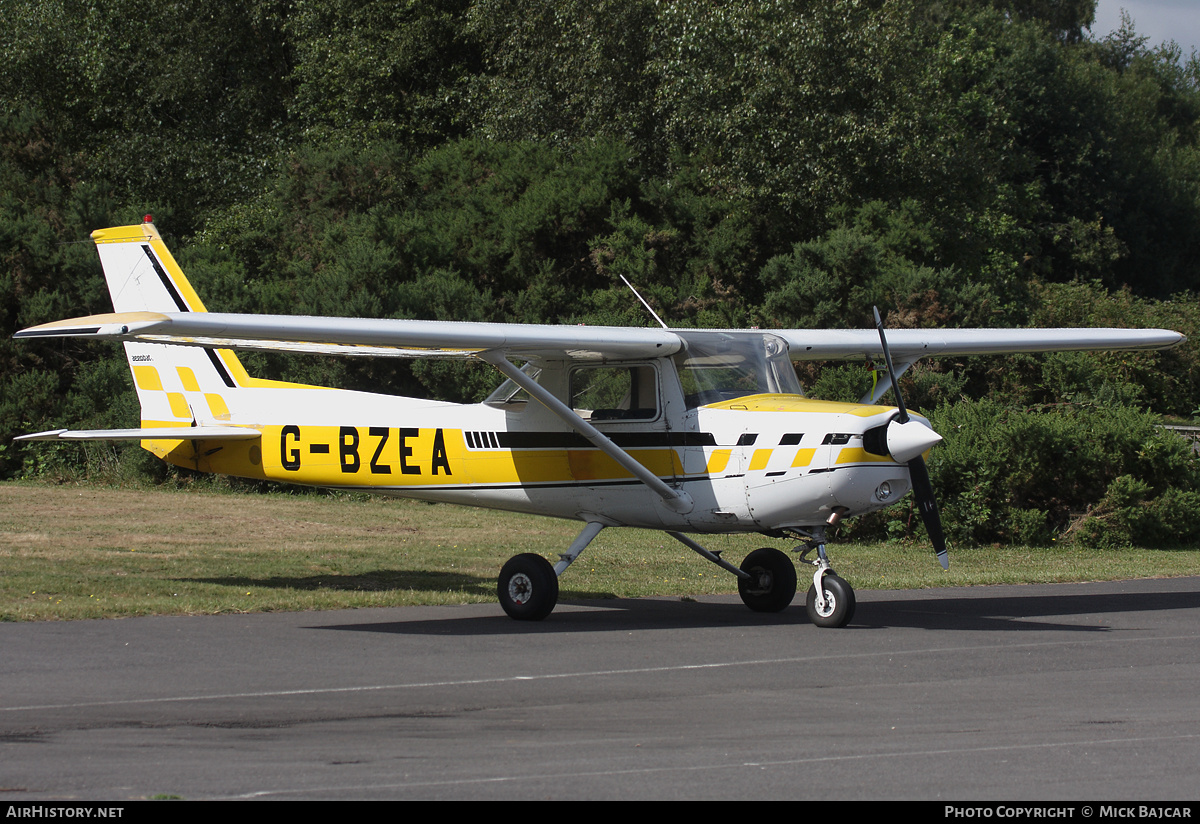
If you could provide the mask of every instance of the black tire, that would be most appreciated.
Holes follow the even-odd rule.
[[[556,605],[559,589],[557,576],[551,564],[541,556],[531,552],[512,557],[503,567],[498,578],[497,592],[500,603],[506,613],[515,620],[538,621],[548,616]]]
[[[739,567],[752,576],[752,580],[738,579],[739,594],[747,607],[758,612],[778,612],[784,610],[793,601],[797,587],[797,576],[794,564],[786,554],[774,548],[761,548],[750,553]]]
[[[849,584],[835,574],[830,573],[823,576],[823,586],[826,602],[826,610],[819,612],[816,605],[816,588],[810,585],[806,598],[806,609],[811,622],[819,627],[838,628],[846,626],[852,619],[856,608],[856,602],[853,590]]]

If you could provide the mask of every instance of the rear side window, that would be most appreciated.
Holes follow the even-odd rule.
[[[600,365],[574,368],[570,380],[570,405],[582,417],[593,422],[612,421],[651,420],[658,416],[658,398],[657,371],[651,365]]]

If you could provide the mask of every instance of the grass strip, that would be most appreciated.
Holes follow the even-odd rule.
[[[495,578],[503,562],[516,553],[533,551],[555,560],[581,529],[578,523],[496,511],[347,494],[239,494],[214,490],[130,489],[9,482],[0,484],[0,621],[65,620],[159,614],[204,614],[494,602]],[[832,542],[828,548],[836,570],[858,590],[1103,580],[1200,575],[1200,550],[1178,550],[993,547],[951,549],[951,570],[943,573],[929,548],[907,543],[843,544]],[[608,528],[561,579],[561,600],[737,593],[735,579],[660,532]],[[701,537],[700,542],[736,563],[759,545],[792,546],[755,535]]]

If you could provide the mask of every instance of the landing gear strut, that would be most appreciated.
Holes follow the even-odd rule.
[[[605,526],[595,521],[587,524],[555,566],[535,553],[525,553],[512,557],[500,571],[497,588],[498,598],[505,612],[515,620],[536,621],[546,618],[556,606],[559,591],[558,578]],[[745,605],[756,612],[780,612],[791,604],[797,591],[797,571],[791,559],[777,548],[761,548],[750,553],[739,568],[721,558],[720,553],[706,549],[682,533],[668,532],[675,538],[704,557],[737,577],[739,593]],[[813,624],[820,627],[843,627],[853,619],[856,603],[853,589],[833,571],[825,551],[825,525],[799,532],[805,547],[798,561],[816,567],[806,598],[807,613]],[[805,556],[815,549],[817,560],[805,560]],[[830,523],[836,523],[838,517],[831,517]]]
[[[502,568],[498,579],[497,590],[498,598],[503,609],[514,620],[539,621],[547,617],[556,605],[559,592],[558,578],[605,526],[601,523],[592,521],[587,524],[566,552],[560,555],[560,561],[554,567],[543,557],[534,553],[525,553],[512,557]]]
[[[806,595],[806,610],[811,622],[816,626],[828,628],[838,628],[846,626],[852,619],[856,608],[856,603],[853,588],[833,571],[825,551],[825,527],[818,527],[811,532],[809,539],[805,541],[806,549],[801,553],[800,560],[816,567],[813,577],[813,582]],[[803,557],[815,549],[818,555],[817,559],[808,561]]]
[[[797,571],[785,553],[773,548],[762,548],[749,553],[739,569],[721,558],[719,552],[707,550],[682,533],[667,533],[713,563],[737,576],[740,597],[750,609],[761,612],[782,612],[792,601],[797,591]],[[852,620],[856,604],[853,590],[849,584],[835,574],[825,552],[826,525],[795,532],[806,547],[800,556],[800,562],[817,567],[806,598],[807,612],[812,623],[820,627],[843,627]],[[840,511],[831,516],[829,525],[836,524],[842,515]],[[818,555],[816,560],[805,560],[804,556],[815,549]]]

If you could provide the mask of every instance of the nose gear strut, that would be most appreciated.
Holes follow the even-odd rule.
[[[856,606],[856,601],[852,587],[833,570],[825,549],[827,526],[834,526],[841,518],[843,510],[835,509],[826,524],[807,530],[796,530],[797,534],[803,537],[803,548],[797,562],[814,566],[813,582],[806,595],[806,608],[809,618],[815,626],[834,628],[843,627],[852,620]],[[814,549],[817,553],[817,558],[809,561],[806,557]]]

